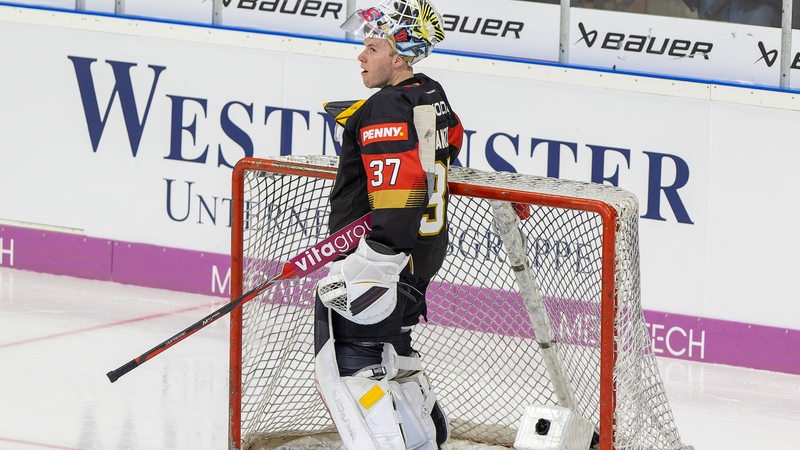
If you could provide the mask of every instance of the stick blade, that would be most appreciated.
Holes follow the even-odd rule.
[[[332,101],[323,104],[323,107],[328,114],[334,118],[337,124],[344,126],[349,118],[363,105],[366,100],[347,100],[345,101]]]

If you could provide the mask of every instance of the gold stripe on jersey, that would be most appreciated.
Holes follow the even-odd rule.
[[[424,206],[427,192],[423,190],[385,190],[369,193],[369,199],[370,205],[373,210],[395,208],[418,208]]]

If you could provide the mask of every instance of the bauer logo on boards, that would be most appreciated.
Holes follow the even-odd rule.
[[[408,137],[407,123],[387,123],[385,124],[374,125],[365,127],[360,130],[361,135],[362,145],[366,145],[377,142],[386,141],[391,141],[406,140]]]

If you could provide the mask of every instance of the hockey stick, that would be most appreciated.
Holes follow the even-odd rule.
[[[515,204],[499,201],[491,201],[494,214],[494,227],[502,239],[508,258],[508,262],[514,272],[518,287],[535,332],[536,340],[539,345],[545,366],[548,372],[560,405],[574,411],[576,407],[576,400],[567,375],[564,363],[558,356],[558,345],[552,328],[547,317],[546,308],[542,300],[539,285],[531,272],[525,252],[525,245],[523,236],[518,226],[520,218],[529,216],[530,212],[526,204],[524,212]]]
[[[120,367],[107,373],[109,380],[113,383],[122,376],[198,331],[213,322],[227,314],[237,307],[255,297],[278,281],[305,277],[355,247],[361,238],[367,236],[371,230],[371,213],[368,213],[285,263],[280,274],[264,281],[249,291],[203,318]]]
[[[335,119],[335,122],[341,126],[345,126],[347,121],[367,100],[360,100],[332,101],[323,104],[323,107],[328,114]]]
[[[436,113],[433,105],[420,105],[413,108],[413,122],[418,138],[418,151],[421,165],[427,179],[428,197],[432,199],[432,194],[435,184],[436,130]]]

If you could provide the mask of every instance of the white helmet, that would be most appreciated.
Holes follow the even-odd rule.
[[[343,30],[363,38],[376,38],[387,39],[401,57],[402,55],[412,65],[430,54],[434,46],[444,39],[444,33],[441,16],[427,0],[382,0],[379,4],[371,8],[358,10],[349,17],[341,26]]]

